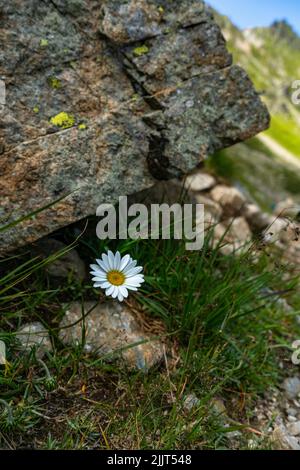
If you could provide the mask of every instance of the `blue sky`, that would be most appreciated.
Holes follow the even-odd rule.
[[[257,26],[268,26],[276,19],[287,19],[292,26],[300,33],[300,0],[216,0],[206,0],[207,2],[221,13],[229,16],[234,23],[241,28],[245,28]]]

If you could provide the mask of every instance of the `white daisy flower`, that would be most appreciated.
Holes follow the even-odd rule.
[[[97,264],[91,264],[90,266],[92,270],[90,271],[93,276],[92,280],[94,281],[93,287],[100,287],[105,290],[105,294],[114,298],[118,298],[119,301],[123,301],[123,299],[128,297],[128,290],[138,291],[138,289],[144,281],[144,275],[139,273],[144,269],[140,266],[136,266],[137,262],[131,258],[128,254],[122,257],[118,251],[114,254],[110,251],[106,254],[102,254],[101,259],[96,259]]]

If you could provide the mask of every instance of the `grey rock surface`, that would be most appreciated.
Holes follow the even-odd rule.
[[[80,345],[84,336],[84,347],[85,351],[96,354],[100,357],[108,359],[112,359],[112,357],[120,357],[126,362],[129,367],[146,371],[152,366],[160,362],[163,357],[163,348],[161,343],[156,339],[151,338],[148,334],[142,331],[129,308],[115,301],[109,301],[102,304],[96,305],[95,302],[85,302],[83,306],[78,302],[73,302],[67,306],[65,315],[60,325],[60,338],[65,344],[74,345]],[[84,321],[81,320],[84,313]]]
[[[197,192],[204,191],[210,189],[214,186],[216,185],[216,179],[211,175],[207,173],[203,172],[198,172],[188,176],[185,181],[185,189]]]
[[[298,439],[290,434],[285,425],[281,422],[280,423],[276,425],[274,431],[272,435],[272,439],[274,443],[278,450],[300,450],[300,444]]]
[[[287,425],[287,428],[289,432],[292,436],[299,436],[300,434],[300,421],[294,421],[296,422],[292,422]]]
[[[116,202],[119,196],[132,194],[151,186],[156,180],[177,177],[190,171],[214,151],[251,137],[269,126],[269,115],[245,72],[232,64],[224,39],[207,6],[200,0],[185,0],[178,2],[167,0],[88,0],[53,0],[48,2],[37,0],[13,0],[1,3],[1,16],[4,26],[1,30],[0,73],[6,84],[6,105],[0,116],[0,194],[1,200],[0,219],[8,223],[51,204],[48,208],[0,235],[0,253],[33,241],[61,227],[94,213],[100,203]]]
[[[235,216],[239,215],[243,207],[246,202],[244,195],[236,188],[223,185],[216,185],[211,192],[211,196],[213,200],[221,205],[228,216]]]
[[[289,399],[297,398],[300,393],[300,378],[297,376],[286,378],[283,384],[283,387]]]

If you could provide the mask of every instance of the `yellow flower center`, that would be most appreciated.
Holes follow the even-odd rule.
[[[125,278],[124,274],[122,272],[115,270],[113,270],[107,273],[107,279],[112,285],[119,286],[123,284],[124,284]]]

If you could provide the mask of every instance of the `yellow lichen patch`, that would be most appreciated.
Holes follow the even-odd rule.
[[[39,113],[39,108],[40,107],[36,106],[33,108],[33,112],[35,113]]]
[[[46,39],[41,39],[40,42],[40,46],[43,47],[47,47],[48,45],[48,40]]]
[[[87,128],[86,124],[82,123],[81,123],[78,125],[78,129],[83,130],[85,130]]]
[[[71,115],[70,115],[65,112],[62,112],[52,117],[50,120],[51,123],[56,126],[65,129],[72,127],[75,123],[75,118]]]
[[[49,85],[54,89],[58,89],[61,88],[62,85],[60,80],[58,78],[54,77],[49,77],[48,80]]]
[[[133,52],[134,52],[134,55],[139,57],[140,56],[141,56],[148,53],[149,52],[149,48],[145,45],[141,45],[143,46],[136,47]]]

